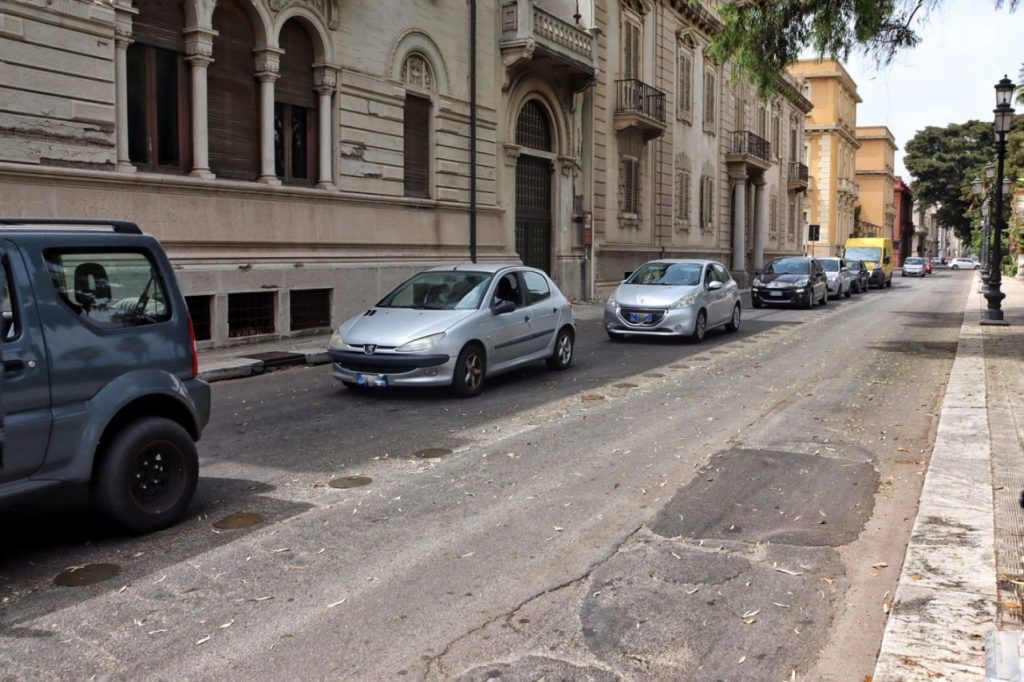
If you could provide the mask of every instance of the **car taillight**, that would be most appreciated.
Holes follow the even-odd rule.
[[[194,328],[191,316],[189,316],[188,320],[189,340],[191,349],[192,369],[192,378],[198,377],[199,371],[199,361]]]

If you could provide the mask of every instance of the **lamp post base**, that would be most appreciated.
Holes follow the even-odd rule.
[[[978,323],[982,326],[999,326],[1001,327],[1010,326],[1008,322],[1002,319],[983,319]]]

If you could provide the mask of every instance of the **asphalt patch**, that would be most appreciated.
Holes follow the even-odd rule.
[[[878,474],[868,463],[790,452],[737,449],[723,452],[706,465],[689,484],[680,490],[655,518],[650,530],[664,537],[714,539],[810,546],[842,546],[856,539],[871,515]]]
[[[328,483],[328,485],[333,488],[340,489],[348,489],[366,486],[372,482],[372,478],[361,476],[348,476],[331,479]]]
[[[582,666],[565,661],[541,656],[531,655],[519,659],[511,663],[501,663],[482,666],[465,673],[457,679],[467,682],[511,682],[548,680],[552,681],[573,680],[585,680],[589,682],[618,682],[621,678],[609,671],[593,666]]]
[[[418,458],[429,459],[434,459],[443,457],[452,454],[452,450],[447,448],[428,448],[419,450],[414,453],[414,456]]]
[[[251,527],[259,524],[265,522],[265,517],[261,514],[253,512],[238,512],[221,518],[212,524],[214,528],[223,530],[230,529],[238,529]]]

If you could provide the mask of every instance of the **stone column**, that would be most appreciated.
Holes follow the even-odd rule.
[[[191,175],[205,179],[212,179],[216,176],[209,169],[208,134],[207,70],[212,61],[212,40],[215,32],[207,29],[194,28],[186,33],[186,60],[191,66],[192,100],[192,143],[193,154]]]
[[[733,183],[733,242],[732,271],[746,271],[745,255],[746,233],[746,218],[747,214],[746,201],[747,183],[746,172],[742,170],[742,176],[730,174],[730,178]]]
[[[121,172],[134,173],[136,169],[130,159],[128,128],[127,58],[126,51],[132,43],[132,19],[139,11],[132,7],[128,0],[114,0],[115,18],[115,93],[116,169]]]
[[[333,165],[333,140],[334,120],[333,97],[337,84],[337,69],[333,66],[322,64],[314,64],[314,81],[318,99],[318,180],[317,187],[323,189],[335,189]]]
[[[270,185],[280,185],[281,183],[276,174],[275,167],[274,126],[275,121],[274,84],[279,77],[279,69],[281,50],[266,48],[257,52],[255,64],[256,74],[260,84],[260,123],[260,154],[261,168],[258,182]]]
[[[754,201],[754,207],[753,264],[754,270],[761,270],[764,266],[764,247],[766,240],[768,225],[768,219],[766,206],[767,200],[767,194],[765,190],[766,182],[762,175],[754,181],[755,194]]]
[[[116,91],[115,95],[116,107],[115,114],[117,170],[121,172],[133,173],[137,170],[130,160],[128,128],[127,58],[126,54],[127,48],[134,42],[130,38],[118,36],[115,39],[115,81]]]

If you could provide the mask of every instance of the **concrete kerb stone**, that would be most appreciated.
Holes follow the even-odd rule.
[[[199,378],[209,382],[213,382],[230,379],[240,378],[262,373],[264,369],[264,363],[258,360],[243,358],[234,358],[201,364]]]
[[[997,584],[996,575],[989,428],[985,407],[985,366],[979,308],[969,304],[963,319],[956,354],[940,414],[934,448],[922,492],[918,512],[898,583],[873,678],[876,682],[941,677],[945,679],[984,679],[986,668],[985,635],[996,623]],[[972,474],[958,478],[950,474],[968,468]],[[962,580],[966,571],[971,574],[970,580]]]

